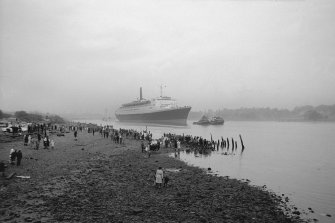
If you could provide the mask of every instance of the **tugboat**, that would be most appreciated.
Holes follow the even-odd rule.
[[[213,125],[223,125],[224,123],[224,119],[220,117],[216,116],[215,116],[210,120],[210,124]]]
[[[210,121],[207,116],[203,115],[201,119],[199,121],[195,122],[193,122],[193,124],[202,125],[207,125],[211,124]]]

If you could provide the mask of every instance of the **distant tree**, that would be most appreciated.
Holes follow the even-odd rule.
[[[10,114],[4,113],[1,109],[0,112],[0,119],[7,118],[11,116]]]
[[[223,118],[228,121],[238,120],[239,121],[302,121],[335,121],[335,105],[322,105],[315,107],[308,105],[294,108],[293,110],[272,108],[248,108],[242,107],[238,109],[229,109],[225,108],[215,111],[215,114]],[[203,112],[198,112],[192,111],[189,116],[189,120],[195,117],[198,119],[202,116]],[[210,111],[204,114],[209,115],[211,111]]]
[[[325,116],[318,112],[314,110],[308,110],[310,111],[306,111],[304,114],[304,118],[305,120],[314,121],[318,121],[325,120],[326,118]]]
[[[27,118],[28,120],[28,113],[24,111],[18,111],[16,112],[15,113],[15,117],[18,119],[26,121]]]
[[[65,119],[64,119],[61,117],[57,115],[54,115],[49,117],[51,123],[60,123],[58,124],[62,123],[65,123],[66,122]]]
[[[15,117],[20,120],[29,122],[38,121],[42,121],[43,119],[42,115],[36,114],[30,114],[25,111],[19,111],[15,112]]]

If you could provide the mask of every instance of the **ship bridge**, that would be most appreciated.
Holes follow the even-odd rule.
[[[176,100],[171,98],[172,97],[165,97],[167,96],[161,97],[163,96],[156,98],[152,100],[153,104],[154,105],[159,108],[163,108],[161,109],[168,108],[166,109],[171,108],[176,108],[178,107],[177,104]]]

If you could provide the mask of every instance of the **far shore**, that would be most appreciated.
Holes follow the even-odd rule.
[[[151,157],[141,151],[141,140],[136,140],[131,137],[126,138],[123,144],[114,143],[110,138],[104,138],[98,133],[92,134],[85,131],[78,133],[78,140],[74,141],[74,132],[66,133],[62,137],[52,133],[50,137],[56,141],[55,149],[45,149],[41,146],[39,150],[23,145],[22,137],[0,143],[0,160],[8,162],[10,148],[20,149],[23,154],[22,166],[9,165],[5,172],[7,176],[11,173],[17,173],[11,180],[0,176],[0,222],[303,222],[298,212],[289,209],[282,198],[260,187],[250,185],[246,182],[226,177],[219,177],[208,174],[206,170],[186,165],[185,163],[169,156],[174,150],[170,148],[162,148],[158,151],[152,152]],[[162,167],[170,180],[167,187],[158,188],[154,187],[154,175],[158,167]]]

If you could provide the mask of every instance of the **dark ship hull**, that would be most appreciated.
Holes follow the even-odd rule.
[[[212,124],[208,121],[196,121],[198,122],[193,122],[193,124],[198,125],[208,125]]]
[[[213,125],[223,125],[224,123],[224,121],[211,121],[210,124]]]
[[[191,109],[191,107],[183,107],[179,108],[175,108],[171,109],[154,111],[145,113],[127,114],[116,114],[116,118],[121,122],[142,123],[153,123],[157,124],[174,125],[187,125],[187,118],[189,113]]]
[[[195,122],[193,122],[193,124],[200,125],[222,125],[224,124],[224,120],[220,117],[214,117],[210,120],[204,115],[199,121]]]
[[[199,121],[195,122],[193,122],[193,124],[200,125],[210,125],[210,120],[206,117],[208,116],[203,115],[201,119]]]

